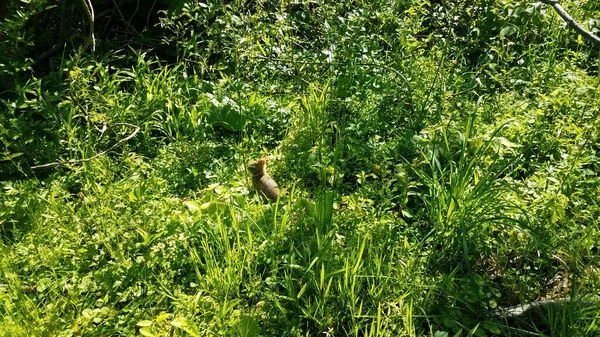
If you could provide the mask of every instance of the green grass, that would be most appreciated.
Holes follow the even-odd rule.
[[[551,8],[512,0],[431,4],[427,1],[310,3],[156,2],[152,8],[127,0],[120,5],[95,3],[97,52],[84,49],[89,27],[81,7],[66,5],[67,29],[64,49],[34,64],[59,34],[61,9],[43,0],[8,5],[8,14],[0,20],[0,313],[0,336],[573,336],[596,336],[600,331],[600,267],[597,248],[600,241],[600,93],[598,49],[561,25]],[[284,191],[277,203],[264,202],[252,189],[246,163],[268,155],[268,170]],[[498,310],[535,300],[571,298],[516,317],[501,317]],[[563,2],[566,9],[589,29],[600,12],[598,4]],[[57,161],[55,166],[32,168]]]

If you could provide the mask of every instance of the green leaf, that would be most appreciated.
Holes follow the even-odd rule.
[[[176,327],[180,328],[184,326],[188,323],[188,320],[186,318],[182,317],[177,317],[170,323],[175,327]]]
[[[184,317],[176,317],[171,323],[174,327],[179,328],[183,330],[187,333],[194,337],[199,337],[198,329],[197,328],[193,322],[188,319]]]
[[[161,322],[169,318],[171,314],[163,312],[161,312],[156,318],[156,322]]]
[[[516,26],[512,25],[507,25],[501,29],[500,34],[502,36],[510,36],[516,33],[517,31],[517,30]]]
[[[242,337],[253,337],[258,335],[258,327],[256,321],[251,317],[246,317],[242,318],[238,327],[239,336]]]
[[[502,332],[498,327],[496,324],[488,323],[490,322],[484,322],[483,325],[484,328],[491,332],[495,334],[500,335]]]
[[[144,326],[139,329],[139,331],[141,335],[150,337],[154,336],[154,332],[153,334],[152,329],[150,326]]]
[[[184,206],[190,211],[192,212],[196,212],[200,210],[202,207],[196,201],[190,200],[187,200],[183,201]]]
[[[150,326],[154,323],[153,322],[149,320],[141,320],[143,321],[139,321],[136,325],[141,327],[145,327]]]

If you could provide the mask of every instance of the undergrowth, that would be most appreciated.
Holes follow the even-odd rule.
[[[599,334],[600,144],[598,49],[567,28],[548,5],[508,0],[441,3],[417,0],[393,2],[235,2],[154,1],[91,2],[95,10],[96,52],[90,51],[88,19],[81,4],[56,5],[43,0],[6,4],[6,14],[0,13],[0,331],[2,336],[473,336],[595,336]],[[267,156],[268,169],[283,191],[277,203],[262,201],[252,189],[246,163]],[[597,33],[600,5],[564,1],[564,7],[591,31]],[[517,315],[505,315],[511,307],[535,302],[547,304]]]

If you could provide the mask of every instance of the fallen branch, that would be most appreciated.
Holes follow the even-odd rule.
[[[99,157],[107,153],[122,144],[128,141],[134,137],[139,131],[140,127],[132,124],[126,123],[118,123],[115,125],[124,125],[135,128],[135,129],[131,134],[126,137],[121,139],[107,149],[91,157],[82,159],[74,160],[61,161],[38,165],[31,167],[31,169],[34,169],[54,166],[63,165],[76,164],[90,161]]]
[[[570,27],[576,31],[581,35],[595,43],[596,45],[600,46],[600,37],[597,36],[588,31],[575,21],[564,9],[557,0],[541,0],[541,2],[549,5],[553,7],[558,14]]]
[[[493,316],[507,318],[522,317],[526,314],[534,310],[548,310],[549,307],[567,305],[573,302],[575,302],[568,296],[560,298],[549,300],[536,301],[504,308],[499,308],[493,312]],[[594,295],[578,298],[577,303],[580,303],[590,305],[598,305],[600,299]]]
[[[28,285],[21,285],[21,290],[26,293],[31,293],[36,291],[35,287]],[[5,293],[9,291],[11,287],[7,284],[0,284],[0,292],[5,292]]]

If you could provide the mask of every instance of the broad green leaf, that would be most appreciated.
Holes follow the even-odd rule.
[[[139,329],[140,334],[144,336],[150,337],[154,336],[154,334],[151,327],[149,326],[144,326]]]
[[[501,29],[500,34],[502,36],[510,36],[516,33],[517,31],[517,30],[516,26],[512,25],[507,25]]]
[[[192,212],[196,212],[203,208],[202,207],[202,206],[197,203],[196,201],[190,200],[187,200],[183,201],[184,206],[190,211]]]
[[[139,321],[136,325],[142,327],[150,326],[154,323],[152,321],[148,320],[141,320],[143,321]]]

